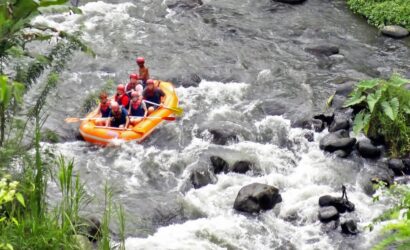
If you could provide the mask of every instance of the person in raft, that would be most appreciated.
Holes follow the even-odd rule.
[[[147,81],[147,86],[144,90],[143,95],[144,99],[150,102],[156,103],[162,106],[164,97],[165,97],[165,93],[159,88],[155,86],[154,81],[155,80],[150,79],[148,80]],[[146,103],[147,108],[148,110],[148,114],[152,113],[152,112],[158,107],[154,105],[149,103]]]
[[[98,116],[99,114],[102,118],[106,118],[109,117],[109,114],[111,110],[110,103],[108,100],[108,96],[107,96],[106,92],[101,92],[100,95],[100,102],[98,112]],[[96,120],[97,126],[101,126],[105,124],[105,121],[100,121]]]
[[[107,120],[106,126],[109,127],[115,127],[122,128],[124,129],[128,127],[129,123],[129,119],[127,110],[123,107],[122,107],[116,102],[112,102],[111,105],[111,110],[109,114],[110,119]]]
[[[116,102],[120,105],[126,109],[128,109],[129,105],[129,98],[127,94],[125,92],[125,88],[123,84],[119,84],[117,87],[117,92],[115,96],[115,102]]]
[[[143,101],[140,95],[137,91],[133,91],[131,95],[132,97],[131,101],[129,106],[128,113],[131,117],[130,122],[130,124],[134,126],[135,125],[144,119],[147,115],[148,111],[146,105]]]
[[[143,88],[143,87],[140,83],[139,78],[137,74],[130,74],[130,82],[125,86],[125,90],[130,99],[132,98],[131,95],[131,94],[133,91],[137,91],[138,92],[140,96],[142,96]]]
[[[149,78],[149,70],[146,66],[145,68],[145,59],[142,57],[138,57],[136,60],[137,63],[139,67],[139,78],[142,82],[143,87],[145,88],[146,86],[147,81]]]

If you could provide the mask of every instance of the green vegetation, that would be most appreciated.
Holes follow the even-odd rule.
[[[384,237],[373,249],[376,250],[393,249],[402,250],[406,250],[410,248],[410,188],[405,185],[392,185],[389,189],[385,189],[389,198],[392,199],[392,204],[396,204],[386,212],[374,220],[374,223],[379,223],[383,221],[393,221],[383,226],[382,232]],[[375,196],[375,200],[379,200],[379,196]]]
[[[0,160],[0,249],[81,249],[79,235],[89,236],[87,230],[89,223],[80,214],[82,210],[91,200],[85,191],[78,175],[73,174],[74,162],[65,160],[62,156],[56,157],[43,149],[40,144],[41,140],[57,141],[58,137],[51,131],[40,132],[47,116],[43,109],[48,94],[52,92],[59,82],[59,75],[70,59],[74,51],[79,50],[94,56],[92,51],[78,38],[78,34],[71,34],[49,27],[32,25],[31,20],[42,13],[68,10],[80,13],[79,9],[62,5],[68,0],[18,0],[18,1],[0,1]],[[112,195],[108,195],[107,201],[100,233],[103,237],[99,241],[98,248],[108,249],[111,241],[109,228],[111,208]],[[59,38],[46,54],[38,54],[25,48],[27,44],[33,41],[48,41],[52,38]],[[46,201],[47,185],[52,178],[60,187],[61,198],[54,207]],[[24,107],[22,102],[25,92],[35,84],[39,90],[31,107]],[[117,211],[120,227],[121,250],[123,247],[125,230],[123,209]],[[44,81],[39,83],[38,79],[45,74]]]
[[[408,0],[347,0],[348,5],[353,12],[360,14],[366,17],[369,23],[378,27],[386,25],[399,25],[404,27],[410,30],[410,5]]]
[[[410,91],[404,88],[404,85],[410,81],[402,78],[399,75],[393,74],[390,79],[386,80],[379,79],[365,80],[358,83],[354,91],[350,94],[350,98],[346,102],[344,107],[352,107],[361,111],[355,117],[353,129],[355,133],[364,132],[370,138],[383,138],[387,146],[392,157],[398,157],[407,155],[410,151]]]

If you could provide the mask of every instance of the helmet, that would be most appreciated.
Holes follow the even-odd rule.
[[[120,91],[125,91],[125,88],[123,84],[119,84],[117,87],[117,91],[122,90]]]
[[[139,78],[140,77],[136,74],[131,74],[129,75],[130,79],[134,79],[138,80]]]
[[[114,101],[114,102],[111,103],[111,109],[114,111],[118,111],[119,109],[119,104],[118,103]]]
[[[152,79],[148,79],[146,83],[148,84],[146,85],[150,84],[154,84],[154,80]]]
[[[145,59],[142,57],[137,57],[136,61],[138,64],[142,64],[145,63]]]
[[[140,94],[136,91],[132,91],[131,96],[132,97],[138,97],[139,95]]]

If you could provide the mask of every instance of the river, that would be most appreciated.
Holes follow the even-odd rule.
[[[260,1],[242,0],[148,0],[138,1],[109,0],[105,1],[80,1],[81,14],[50,14],[36,18],[35,23],[43,23],[69,32],[82,31],[82,39],[88,43],[97,54],[96,59],[77,52],[61,76],[57,91],[48,97],[46,110],[49,115],[45,127],[58,132],[64,142],[44,145],[55,153],[60,153],[76,161],[76,172],[80,174],[89,195],[96,198],[85,210],[85,214],[102,214],[103,187],[106,182],[113,187],[115,203],[124,204],[126,214],[127,249],[368,249],[378,239],[379,225],[373,233],[364,229],[372,220],[386,209],[385,201],[375,203],[363,191],[360,181],[360,172],[368,163],[352,158],[340,159],[319,150],[318,142],[327,132],[315,133],[315,142],[308,142],[304,137],[305,130],[291,126],[295,121],[306,119],[323,110],[326,101],[338,84],[348,80],[384,76],[396,71],[410,78],[410,39],[395,40],[381,36],[376,28],[369,26],[365,20],[349,11],[344,0],[309,0],[301,5],[286,5],[267,0]],[[101,148],[77,140],[78,125],[64,123],[65,117],[78,115],[88,94],[102,87],[109,78],[125,84],[129,74],[136,71],[135,56],[144,56],[153,78],[173,81],[185,115],[174,122],[166,122],[142,144],[126,143],[115,147]],[[326,233],[317,217],[319,196],[327,194],[340,195],[341,184],[346,185],[349,198],[356,206],[356,211],[349,216],[356,219],[362,232],[356,236],[344,236],[337,230]],[[254,182],[269,184],[279,188],[283,201],[272,210],[251,217],[238,213],[233,209],[233,203],[240,188]],[[196,166],[208,166],[211,155],[221,156],[231,164],[238,160],[249,160],[255,163],[254,171],[245,175],[233,173],[219,174],[215,183],[198,189],[188,189],[189,174]],[[232,131],[240,140],[226,145],[215,145],[210,138],[209,128]],[[327,57],[312,54],[305,49],[320,44],[332,44],[340,49],[339,55]],[[36,91],[35,85],[29,93]]]

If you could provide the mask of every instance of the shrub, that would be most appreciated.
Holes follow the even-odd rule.
[[[370,138],[383,138],[387,146],[392,157],[404,156],[410,152],[410,91],[404,88],[404,85],[410,81],[402,78],[398,74],[393,74],[389,80],[378,79],[366,80],[359,82],[354,90],[350,95],[350,97],[345,103],[344,107],[352,107],[357,110],[361,110],[356,115],[354,121],[353,129],[356,134],[362,131]]]
[[[410,4],[408,0],[347,0],[348,5],[353,12],[360,14],[366,17],[369,23],[378,27],[386,25],[399,25],[404,27],[410,30]]]

